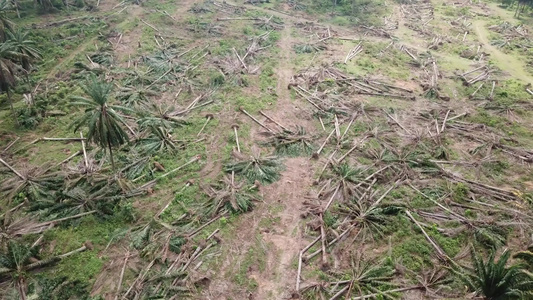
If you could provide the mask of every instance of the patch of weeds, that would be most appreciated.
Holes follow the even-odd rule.
[[[164,222],[171,222],[175,220],[180,218],[184,213],[189,213],[189,208],[193,207],[197,203],[203,203],[206,199],[203,193],[200,192],[198,185],[192,185],[183,189],[180,188],[179,192],[175,194],[174,199],[171,204],[164,212],[160,217]]]
[[[79,253],[63,260],[54,268],[53,273],[57,276],[64,276],[72,280],[78,280],[82,282],[86,282],[90,283],[94,281],[96,277],[100,272],[106,260],[98,257],[99,256],[97,251],[84,251],[86,252]]]
[[[258,226],[259,224],[259,228],[264,229],[272,229],[273,226],[280,223],[281,218],[279,217],[265,217],[260,220]]]
[[[494,161],[491,161],[483,162],[482,165],[485,176],[494,178],[499,176],[504,175],[505,171],[509,168],[510,164],[506,161],[498,160]]]
[[[267,92],[272,89],[275,89],[277,85],[277,78],[275,75],[274,67],[274,63],[270,62],[272,63],[268,63],[262,67],[261,74],[259,75],[260,87],[262,92]]]
[[[237,50],[239,43],[237,41],[228,39],[222,39],[218,41],[218,45],[213,46],[210,50],[212,55],[215,56],[221,56],[226,55],[232,53],[232,49],[234,46]]]
[[[433,227],[426,231],[428,233],[448,256],[453,257],[459,253],[464,245],[467,245],[467,239],[466,235],[462,234],[458,236],[452,238],[444,236],[437,231],[436,227]]]
[[[431,257],[434,251],[434,250],[428,243],[422,235],[414,235],[411,233],[409,237],[403,239],[398,243],[393,246],[392,253],[392,258],[400,261],[400,263],[409,269],[418,272],[425,268],[431,266]]]
[[[243,107],[246,111],[252,114],[256,114],[259,110],[266,108],[268,104],[270,99],[268,98],[252,96],[240,96],[235,98],[235,107],[238,111],[239,107]],[[239,136],[241,135],[239,132]]]
[[[249,248],[244,257],[237,272],[232,277],[233,281],[238,285],[245,288],[248,292],[252,292],[256,290],[259,284],[252,278],[249,275],[255,268],[259,271],[264,271],[266,267],[266,253],[267,249],[260,235],[255,236],[255,242],[253,246]]]
[[[467,198],[470,191],[468,185],[460,182],[452,185],[451,189],[452,191],[452,197],[455,202],[460,202],[458,203],[464,202],[466,198]]]
[[[98,252],[106,246],[115,229],[124,226],[123,222],[117,218],[112,218],[103,222],[93,215],[71,222],[71,226],[67,227],[58,227],[48,231],[45,234],[45,241],[54,241],[53,255],[61,254],[78,248],[87,241],[90,241],[95,248],[92,250],[88,250],[66,258],[60,262],[54,270],[49,271],[59,276],[65,276],[72,280],[79,280],[83,282],[92,282],[100,271],[106,259],[99,258]]]

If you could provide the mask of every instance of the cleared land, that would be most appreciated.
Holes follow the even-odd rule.
[[[0,176],[3,196],[0,200],[0,249],[5,263],[0,269],[0,299],[32,298],[43,299],[407,299],[463,299],[487,296],[464,282],[476,276],[474,258],[531,250],[533,231],[533,111],[533,33],[528,9],[516,20],[515,9],[485,2],[423,1],[385,1],[342,3],[279,1],[256,3],[237,1],[132,1],[102,0],[87,7],[37,14],[31,3],[21,4],[19,19],[14,11],[8,14],[17,27],[28,30],[43,54],[27,77],[21,75],[12,93],[17,125],[5,94],[0,95]],[[116,110],[129,141],[113,148],[114,168],[107,148],[86,140],[87,125],[75,131],[72,126],[85,112],[72,97],[87,96],[88,77],[111,87],[108,104],[124,107]],[[512,256],[507,265],[526,262],[522,269],[533,271],[533,262]],[[14,253],[26,253],[17,265],[9,265]]]

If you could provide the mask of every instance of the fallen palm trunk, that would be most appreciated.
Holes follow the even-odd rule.
[[[414,101],[416,100],[416,97],[414,96],[408,96],[395,94],[381,93],[375,93],[359,92],[359,94],[375,96],[390,97],[395,98],[406,99]]]
[[[240,17],[234,17],[236,18],[217,18],[217,21],[224,21],[241,20],[249,20],[258,21],[262,19],[257,18]]]
[[[144,24],[148,26],[157,32],[160,32],[160,30],[154,26],[148,23],[142,19],[139,20],[144,23]]]
[[[196,156],[186,163],[152,180],[133,190],[132,193],[143,191],[145,189],[157,183],[157,181],[170,175],[197,161],[202,157],[200,155],[196,155]]]
[[[240,56],[235,48],[233,48],[233,50],[239,61],[242,65],[246,71],[248,71],[248,67],[247,66],[244,62],[242,58]]]
[[[430,243],[437,253],[440,259],[450,262],[452,261],[447,255],[433,240],[426,232],[420,224],[412,215],[408,210],[405,210],[406,215],[410,218],[421,231],[428,242]]]
[[[271,133],[273,133],[274,135],[275,132],[262,123],[250,114],[242,107],[240,107],[239,110],[249,117],[256,123]]]
[[[122,269],[119,277],[119,281],[118,281],[116,294],[114,300],[118,300],[118,298],[120,294],[121,289],[125,271],[128,259],[129,259],[130,255],[129,251],[127,251],[125,257]]]
[[[358,54],[363,51],[361,44],[363,42],[361,41],[351,50],[350,51],[346,57],[344,61],[345,64],[352,59]]]
[[[325,112],[325,110],[324,110],[314,102],[301,92],[304,91],[308,92],[305,89],[298,85],[295,90],[297,93],[310,103],[321,112]]]
[[[361,145],[368,137],[369,136],[364,136],[363,138],[355,143],[354,142],[354,146],[343,155],[337,160],[336,159],[337,164],[341,163],[344,159],[358,147],[360,147],[360,143]]]
[[[413,93],[413,90],[407,89],[406,89],[402,87],[397,86],[385,83],[376,81],[368,81],[369,84],[378,85],[382,85],[388,88],[395,89],[410,93]]]
[[[318,157],[325,146],[333,134],[337,130],[333,129],[326,139],[325,139],[323,143],[320,147],[314,155],[313,153],[313,158],[318,158]]]
[[[214,117],[213,114],[206,114],[206,120],[199,132],[198,132],[197,136],[199,136],[203,131],[211,119]]]
[[[0,159],[0,163],[1,163],[14,173],[16,175],[23,180],[26,180],[26,178],[22,175],[14,168],[1,158]]]
[[[81,151],[82,150],[78,151],[73,154],[57,164],[56,163],[56,167],[58,167],[64,164],[65,163],[69,162],[70,160],[79,155],[83,152]]]
[[[483,87],[484,83],[482,82],[479,86],[470,96],[470,98],[473,98],[478,91]]]
[[[402,46],[402,48],[401,49],[409,55],[413,60],[418,61],[418,58],[411,53],[406,47]]]
[[[303,254],[321,239],[321,237],[317,237],[314,241],[304,248],[299,252],[299,258],[297,275],[296,282],[296,292],[299,292],[300,288],[300,284],[301,278],[300,278],[302,266],[302,258]]]
[[[17,138],[7,145],[5,149],[2,152],[2,154],[8,151],[20,138],[21,137],[17,137]]]
[[[290,130],[285,127],[264,113],[265,112],[259,111],[259,113],[269,120],[277,125],[285,131],[290,132]]]

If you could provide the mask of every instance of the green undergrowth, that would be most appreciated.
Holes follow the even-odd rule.
[[[114,230],[125,225],[124,221],[117,217],[116,218],[108,219],[103,222],[101,218],[93,215],[85,217],[77,221],[70,221],[71,225],[64,225],[45,232],[45,242],[49,243],[49,248],[53,249],[50,254],[55,255],[61,254],[81,247],[85,242],[89,241],[94,248],[62,260],[55,268],[47,272],[54,276],[65,276],[71,280],[79,280],[91,284],[96,278],[107,259],[106,257],[99,254],[107,245]]]

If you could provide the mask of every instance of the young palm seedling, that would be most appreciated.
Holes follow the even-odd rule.
[[[533,277],[530,273],[526,272],[523,265],[515,264],[507,267],[507,264],[511,254],[509,250],[505,250],[501,255],[497,261],[495,258],[495,252],[491,253],[485,262],[482,256],[476,253],[472,246],[471,254],[471,258],[473,265],[473,269],[467,270],[462,268],[454,270],[461,280],[465,283],[469,290],[485,299],[530,299],[533,295]]]

